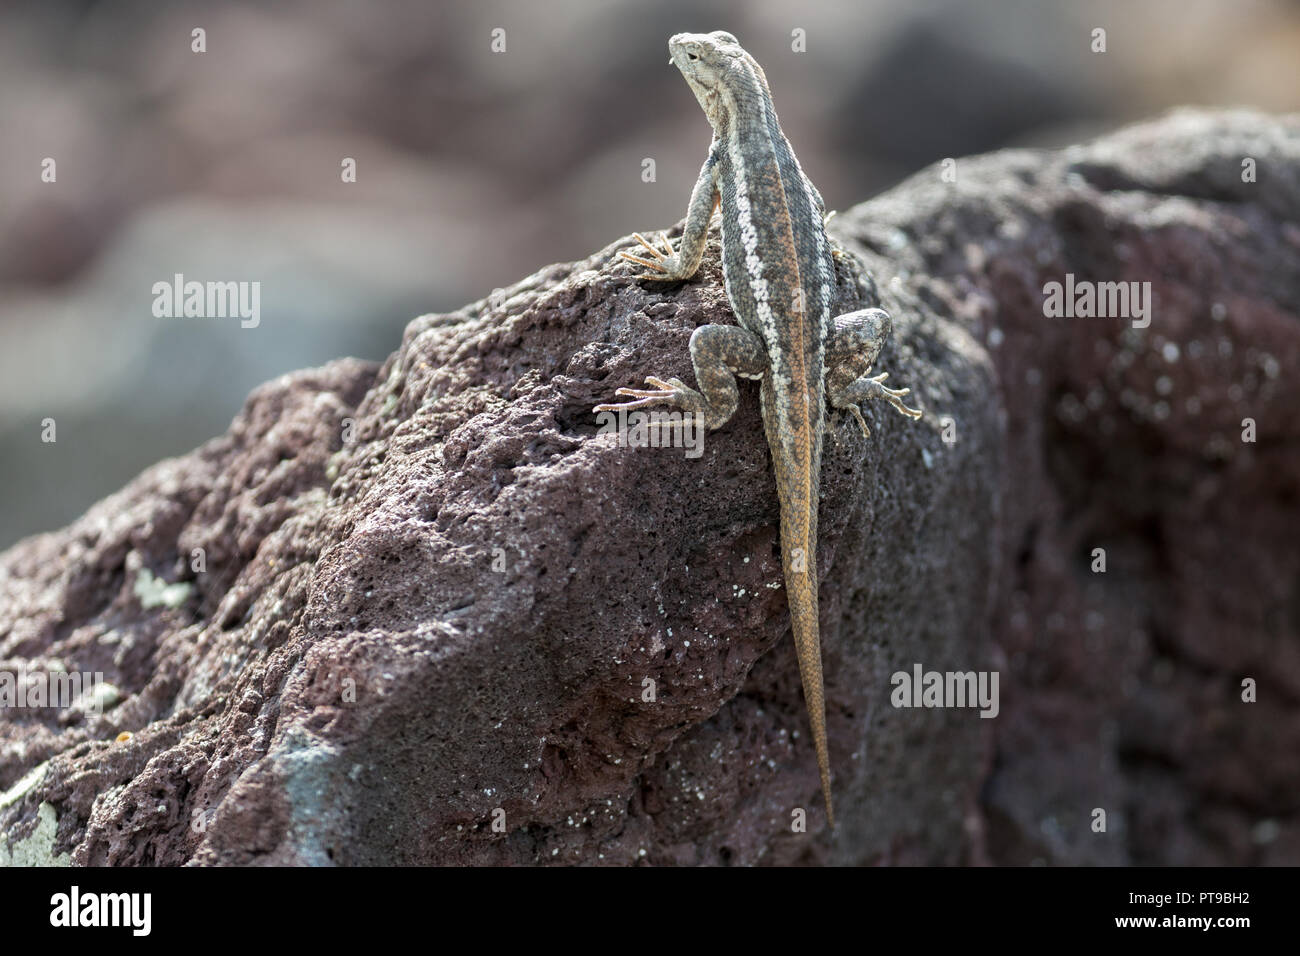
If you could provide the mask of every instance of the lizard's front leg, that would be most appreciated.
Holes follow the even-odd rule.
[[[619,388],[616,394],[636,399],[627,403],[597,405],[593,411],[626,411],[654,404],[668,405],[701,418],[709,430],[718,428],[731,418],[738,406],[739,392],[735,379],[736,375],[758,379],[766,372],[768,363],[762,341],[757,335],[739,326],[706,325],[696,329],[690,340],[690,352],[699,390],[692,389],[677,379],[662,380],[651,375],[646,381],[654,390]]]
[[[674,252],[671,243],[664,234],[659,238],[667,252],[661,251],[638,233],[633,234],[652,258],[648,259],[623,250],[619,257],[654,271],[639,275],[635,278],[662,281],[679,281],[690,278],[697,271],[705,248],[709,224],[720,197],[713,177],[717,149],[711,149],[694,187],[688,207],[686,221],[678,251]]]
[[[892,324],[888,313],[880,309],[866,309],[838,316],[827,343],[825,376],[828,396],[833,407],[848,410],[855,417],[867,437],[870,433],[860,408],[861,403],[874,399],[883,398],[902,414],[919,419],[923,413],[904,404],[902,398],[910,392],[909,388],[892,389],[882,385],[889,373],[882,373],[871,378],[867,375],[891,332]]]

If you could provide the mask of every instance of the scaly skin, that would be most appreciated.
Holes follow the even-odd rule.
[[[740,399],[735,376],[760,379],[761,414],[773,461],[781,518],[781,553],[793,631],[828,819],[834,826],[819,630],[816,552],[821,454],[826,402],[851,412],[868,435],[859,403],[882,397],[906,416],[920,417],[900,400],[909,391],[884,388],[884,376],[866,377],[891,329],[888,314],[876,308],[831,318],[835,273],[822,199],[803,172],[779,126],[763,71],[730,33],[678,34],[668,42],[673,60],[696,95],[715,132],[712,145],[690,199],[684,232],[677,251],[662,237],[662,250],[638,235],[640,254],[621,253],[623,258],[652,270],[639,278],[663,281],[685,281],[698,271],[714,209],[721,207],[724,278],[738,326],[708,325],[696,329],[689,344],[699,391],[676,380],[646,379],[653,389],[618,389],[633,402],[597,406],[596,411],[632,409],[662,403],[702,416],[707,428],[718,428],[731,418]]]

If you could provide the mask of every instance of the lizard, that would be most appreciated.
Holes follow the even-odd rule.
[[[867,376],[893,327],[885,310],[870,308],[831,317],[835,270],[822,197],[802,169],[779,124],[763,70],[731,33],[717,31],[707,34],[680,33],[669,38],[670,58],[694,93],[713,130],[713,140],[689,201],[683,234],[676,251],[665,233],[658,238],[661,248],[634,232],[638,247],[619,256],[647,270],[634,279],[670,282],[689,280],[699,269],[715,210],[721,209],[722,261],[726,295],[739,325],[708,324],[695,329],[688,345],[698,390],[675,378],[646,377],[648,389],[620,388],[615,393],[632,401],[595,406],[595,412],[627,410],[658,404],[675,407],[713,431],[728,422],[739,405],[736,377],[759,380],[761,417],[773,464],[780,514],[780,551],[792,629],[829,826],[834,827],[820,641],[816,552],[821,458],[826,402],[853,415],[866,437],[871,435],[859,406],[868,399],[884,399],[899,412],[916,420],[923,413],[902,402],[910,390],[885,387],[886,374]]]

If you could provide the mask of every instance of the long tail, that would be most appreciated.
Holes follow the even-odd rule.
[[[802,532],[809,526],[795,516],[786,514],[782,507],[782,551],[788,600],[802,684],[817,757],[822,791],[830,824],[834,826],[828,746],[825,713],[824,686],[820,651],[817,576],[815,554],[815,537]]]
[[[779,396],[770,384],[763,392],[765,417],[783,418],[768,434],[780,502],[782,558],[789,608],[804,694],[818,760],[820,779],[829,821],[834,826],[819,631],[818,600],[818,576],[816,562],[822,419],[822,388],[792,390]],[[813,381],[820,383],[820,367]]]

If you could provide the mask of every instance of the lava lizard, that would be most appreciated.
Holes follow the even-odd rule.
[[[761,417],[771,452],[780,507],[781,554],[794,637],[829,823],[834,826],[820,647],[816,555],[820,468],[826,397],[834,408],[848,410],[869,437],[859,403],[882,397],[907,417],[922,415],[902,402],[909,389],[890,389],[882,384],[888,373],[867,376],[891,330],[890,316],[878,307],[831,317],[835,267],[825,229],[825,206],[819,193],[804,173],[779,125],[763,70],[731,34],[719,31],[708,34],[678,34],[669,39],[670,62],[682,72],[713,127],[713,140],[690,199],[683,235],[677,250],[661,235],[662,251],[638,234],[633,234],[644,250],[619,255],[651,271],[635,278],[678,282],[693,277],[701,261],[712,214],[720,204],[722,215],[722,254],[726,293],[740,325],[705,325],[694,330],[689,345],[698,391],[675,379],[646,378],[651,389],[619,388],[616,393],[634,401],[597,406],[595,411],[620,411],[661,403],[695,415],[710,431],[728,422],[738,406],[737,376],[760,380]]]

